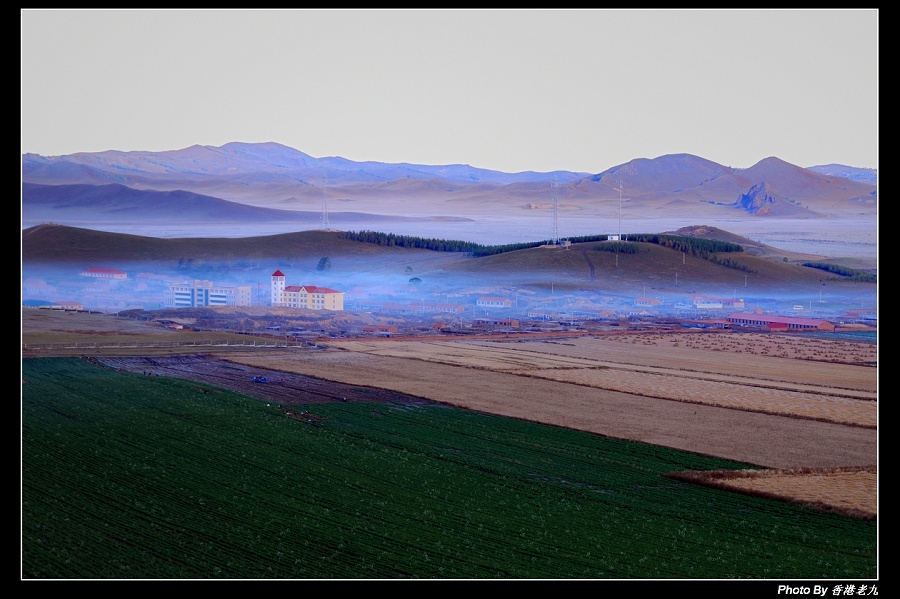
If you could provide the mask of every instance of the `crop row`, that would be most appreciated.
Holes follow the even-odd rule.
[[[22,436],[23,467],[22,566],[24,578],[867,578],[875,576],[877,531],[874,523],[675,481],[663,475],[678,469],[714,470],[747,465],[448,407],[355,403],[311,404],[295,408],[317,415],[308,421],[293,419],[268,404],[199,383],[113,371],[75,359],[23,359]]]

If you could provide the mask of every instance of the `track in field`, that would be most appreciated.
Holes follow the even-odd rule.
[[[437,402],[393,391],[329,381],[308,376],[258,368],[229,362],[218,358],[202,355],[155,357],[106,357],[95,360],[103,365],[123,371],[190,380],[223,388],[262,400],[287,405],[341,401],[354,402],[361,401],[426,405],[442,405]],[[266,383],[253,382],[253,377],[265,377]]]

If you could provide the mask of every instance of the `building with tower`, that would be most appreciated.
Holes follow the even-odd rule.
[[[285,307],[320,310],[342,311],[344,307],[344,293],[328,288],[309,285],[286,285],[286,277],[280,270],[276,270],[271,277],[271,306],[276,307]]]

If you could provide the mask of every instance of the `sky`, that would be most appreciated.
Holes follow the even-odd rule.
[[[746,168],[771,155],[801,167],[836,163],[860,168],[878,168],[878,9],[745,10],[401,9],[188,9],[21,9],[21,152],[53,156],[82,152],[179,150],[194,145],[220,146],[230,142],[277,142],[315,157],[338,156],[357,161],[435,165],[460,164],[506,172],[563,170],[596,173],[632,160],[687,152],[730,167]]]

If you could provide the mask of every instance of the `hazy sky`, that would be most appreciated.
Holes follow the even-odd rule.
[[[859,167],[878,167],[878,10],[604,10],[145,10],[21,9],[21,150],[47,156],[110,150],[162,151],[233,142],[279,142],[315,157],[340,156],[353,160],[438,165],[458,163],[507,172],[565,170],[597,173],[633,159],[687,152],[732,167],[748,167],[771,155],[802,167],[833,163]]]

